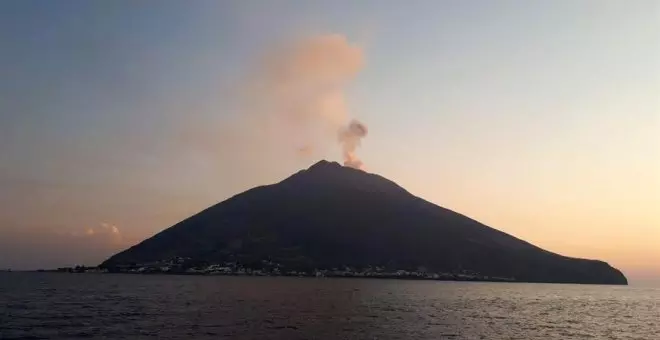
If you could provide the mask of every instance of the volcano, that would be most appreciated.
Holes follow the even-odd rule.
[[[234,196],[182,221],[142,242],[109,258],[100,266],[106,268],[156,262],[176,257],[211,263],[237,263],[254,267],[264,263],[276,263],[281,267],[304,271],[337,268],[385,268],[389,270],[421,270],[439,273],[477,273],[481,277],[499,277],[521,282],[606,284],[627,284],[627,279],[620,271],[601,261],[566,257],[543,249],[413,195],[395,183],[380,176],[327,161],[320,161],[309,168],[298,172],[276,184],[256,187]]]

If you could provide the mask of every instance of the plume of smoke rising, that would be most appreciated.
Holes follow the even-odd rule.
[[[363,162],[357,158],[355,152],[361,141],[368,133],[366,125],[356,120],[352,120],[348,125],[339,132],[339,140],[342,145],[342,148],[344,160],[344,165],[355,168],[360,169],[362,168]]]
[[[194,144],[196,149],[213,155],[211,160],[221,166],[225,177],[230,170],[242,178],[246,172],[254,171],[258,173],[264,163],[270,164],[286,160],[315,158],[326,153],[330,147],[336,148],[339,141],[344,155],[344,164],[358,168],[361,163],[355,154],[360,139],[366,135],[366,126],[360,123],[365,133],[361,134],[350,124],[350,116],[345,94],[346,88],[363,67],[364,59],[362,48],[351,43],[343,35],[330,34],[316,36],[277,45],[259,57],[235,96],[235,115],[230,118],[223,116],[223,121],[210,121],[203,123],[188,118],[181,123],[183,133],[179,134],[179,140],[186,145]]]
[[[264,111],[271,130],[277,134],[284,132],[286,138],[292,139],[300,156],[312,156],[316,149],[312,144],[316,142],[324,143],[333,139],[338,133],[343,153],[345,165],[361,169],[362,162],[357,158],[355,152],[362,138],[366,136],[368,130],[364,124],[357,121],[348,122],[350,117],[345,98],[345,87],[352,81],[363,65],[363,54],[360,48],[349,43],[343,35],[320,35],[284,46],[273,54],[266,57],[265,70],[259,84],[264,101]]]

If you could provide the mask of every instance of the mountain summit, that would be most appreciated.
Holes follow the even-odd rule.
[[[497,277],[526,282],[627,284],[626,276],[604,262],[566,257],[547,251],[457,213],[414,196],[395,183],[380,176],[323,160],[275,184],[253,188],[215,205],[108,259],[101,266],[108,268],[160,261],[177,257],[188,258],[206,263],[238,263],[249,268],[258,267],[264,263],[277,263],[279,267],[305,271],[339,268],[381,268],[392,271],[427,271],[437,273],[472,273],[481,277]]]

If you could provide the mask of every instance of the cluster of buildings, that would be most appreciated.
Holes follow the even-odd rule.
[[[53,272],[78,273],[104,273],[108,270],[97,267],[77,266],[73,267],[61,267],[54,270],[44,270],[42,269],[36,271],[40,272]]]
[[[201,275],[263,276],[287,276],[310,277],[346,277],[369,278],[395,278],[437,280],[478,281],[515,281],[509,278],[489,277],[474,272],[464,271],[457,273],[430,272],[423,268],[413,271],[400,269],[394,270],[379,266],[371,266],[359,269],[350,267],[326,269],[300,270],[289,269],[278,263],[264,260],[258,265],[245,266],[235,262],[229,262],[210,264],[191,264],[191,258],[176,257],[170,260],[118,266],[112,271],[116,272],[140,274],[159,273]]]

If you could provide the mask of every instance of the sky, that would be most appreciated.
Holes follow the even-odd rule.
[[[288,43],[331,34],[360,49],[363,60],[359,70],[342,88],[348,115],[365,123],[369,130],[357,151],[366,171],[381,174],[423,198],[549,250],[570,256],[601,259],[622,270],[634,282],[660,281],[660,3],[656,1],[559,0],[517,1],[258,1],[57,1],[10,0],[0,2],[0,268],[32,269],[79,264],[97,264],[115,252],[136,243],[213,204],[257,185],[274,183],[320,159],[341,160],[341,148],[334,141],[323,144],[311,157],[300,157],[278,141],[265,141],[244,121],[255,118],[253,102],[261,102],[260,93],[248,90],[260,73],[260,58]]]

